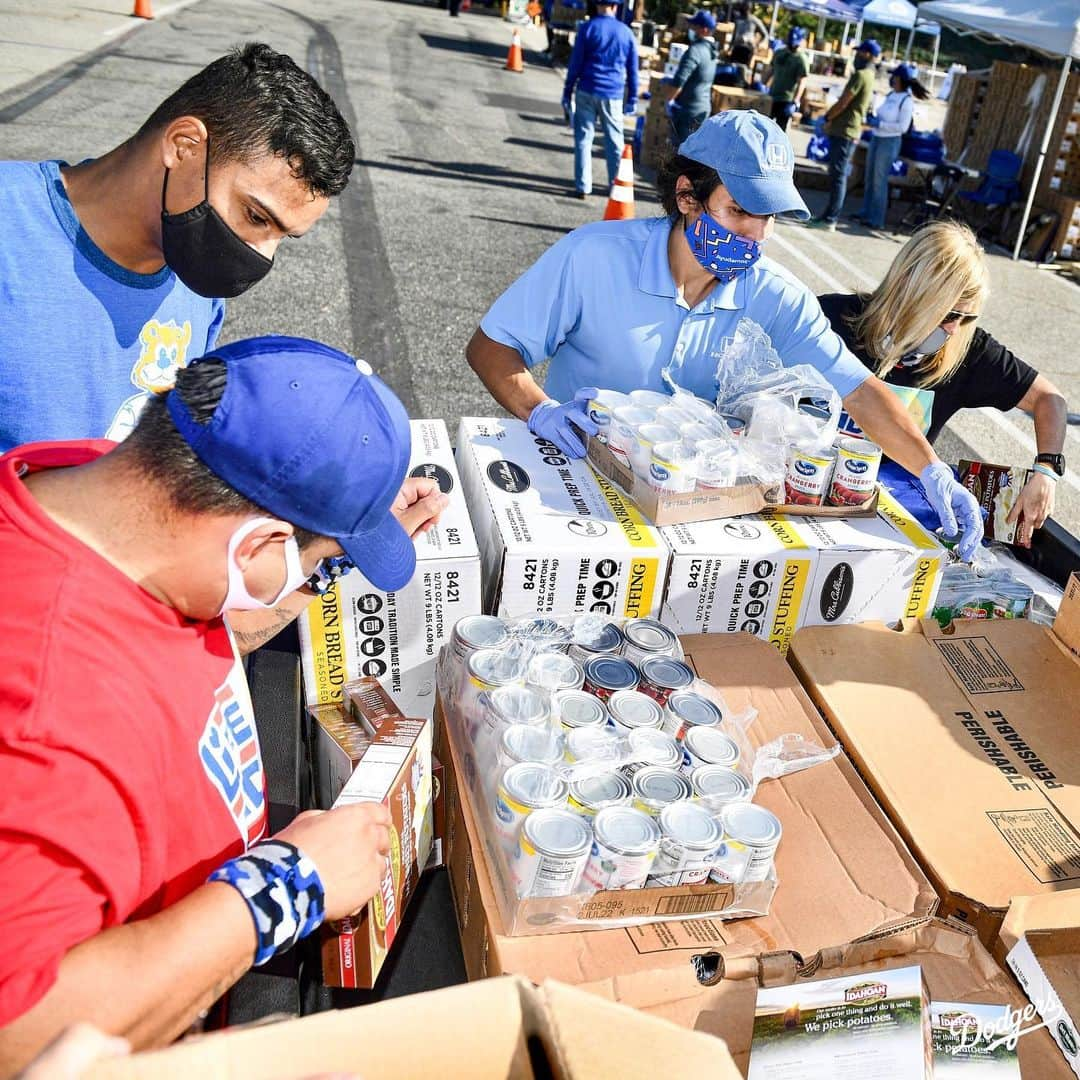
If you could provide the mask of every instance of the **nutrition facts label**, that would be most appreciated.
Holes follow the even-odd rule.
[[[987,816],[1019,858],[1039,882],[1050,883],[1080,880],[1080,838],[1049,808],[1011,811],[987,811]]]
[[[1005,661],[985,637],[978,636],[959,639],[934,639],[934,643],[963,690],[972,694],[985,694],[1020,691],[1025,689]]]

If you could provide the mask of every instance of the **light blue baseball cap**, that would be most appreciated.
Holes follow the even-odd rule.
[[[791,214],[803,220],[812,216],[794,184],[794,154],[789,139],[774,121],[753,110],[728,110],[712,116],[682,143],[677,151],[680,155],[715,169],[724,185],[742,208],[754,215]]]

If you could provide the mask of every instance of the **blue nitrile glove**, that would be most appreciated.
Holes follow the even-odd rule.
[[[562,404],[550,399],[537,405],[530,414],[527,424],[532,433],[551,442],[570,458],[581,458],[585,456],[585,444],[575,427],[589,436],[597,435],[598,428],[587,412],[587,403],[599,393],[596,387],[586,387],[578,390],[573,400]]]
[[[636,103],[633,101],[627,101],[624,105],[624,115],[628,117],[636,115]]]
[[[950,466],[940,461],[935,461],[923,469],[919,478],[925,490],[927,500],[935,511],[946,534],[951,536],[963,531],[957,548],[960,557],[965,561],[971,560],[983,538],[984,532],[982,511],[976,498],[957,481]]]
[[[675,114],[679,107],[676,101],[669,101],[664,105],[665,115],[668,118],[674,118]]]

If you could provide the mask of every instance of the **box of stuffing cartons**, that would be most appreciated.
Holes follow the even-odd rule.
[[[458,438],[458,464],[481,555],[485,581],[484,610],[510,618],[554,611],[564,615],[594,611],[626,618],[658,614],[667,574],[669,553],[659,533],[611,483],[595,473],[584,459],[569,458],[518,420],[462,418]]]
[[[434,704],[434,670],[437,654],[458,618],[479,612],[481,591],[479,555],[445,423],[441,420],[413,420],[410,424],[413,443],[408,476],[435,478],[450,501],[435,526],[415,538],[417,565],[412,581],[394,594],[377,589],[357,570],[341,578],[333,589],[310,604],[299,621],[306,703],[341,701],[343,684],[364,675],[377,677],[405,715],[431,717]]]
[[[930,613],[945,563],[946,550],[896,502],[882,490],[875,517],[826,519],[769,514],[662,527],[661,534],[672,549],[672,562],[662,619],[679,633],[748,632],[770,642],[783,654],[797,627],[876,621],[893,622],[905,617],[922,617]]]

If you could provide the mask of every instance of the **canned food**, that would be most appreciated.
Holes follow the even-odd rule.
[[[486,615],[472,615],[460,619],[455,623],[451,635],[452,653],[463,660],[468,653],[487,648],[497,648],[505,644],[509,639],[509,629],[505,621],[498,617]]]
[[[679,431],[663,423],[651,422],[640,426],[637,430],[636,439],[629,457],[629,462],[634,473],[643,479],[648,480],[652,458],[653,448],[657,443],[665,443],[679,440]]]
[[[674,769],[678,768],[682,760],[682,751],[678,743],[669,735],[660,730],[641,728],[630,732],[627,739],[633,759],[619,769],[629,780],[645,766],[658,765]]]
[[[497,687],[487,695],[486,701],[488,725],[492,727],[509,724],[544,725],[549,715],[548,707],[543,697],[531,688],[514,685]]]
[[[504,729],[499,742],[497,757],[500,768],[504,769],[521,762],[529,762],[555,766],[561,762],[564,748],[562,735],[546,726],[536,726],[525,724],[512,724]]]
[[[746,778],[732,768],[722,765],[707,764],[696,767],[690,776],[693,792],[710,807],[715,808],[729,802],[748,801],[751,797],[751,786]]]
[[[666,716],[663,730],[678,740],[684,739],[688,730],[694,727],[714,727],[722,721],[721,709],[712,701],[696,691],[682,690],[671,694],[666,703]]]
[[[662,810],[659,817],[661,838],[658,855],[649,874],[648,885],[667,887],[701,883],[707,880],[723,835],[721,826],[709,811],[697,804],[685,801],[672,803]]]
[[[795,449],[789,457],[784,482],[786,503],[798,505],[822,505],[827,494],[836,456],[835,451],[825,451],[815,454],[811,454]]]
[[[686,443],[691,445],[700,453],[701,444],[713,441],[716,437],[716,433],[711,425],[701,420],[695,420],[681,426],[676,436],[680,438]]]
[[[761,881],[767,879],[782,833],[782,825],[775,815],[764,808],[750,802],[735,802],[724,806],[719,814],[724,833],[724,838],[713,865],[710,878],[720,884]]]
[[[613,655],[621,652],[624,642],[622,633],[614,623],[606,621],[602,617],[586,616],[575,625],[573,638],[568,650],[568,655],[578,663],[583,665],[589,660],[600,655]],[[587,620],[597,619],[594,623]]]
[[[694,683],[694,672],[685,662],[669,657],[651,657],[642,661],[640,665],[639,691],[648,695],[661,705],[665,705],[672,693],[686,690]]]
[[[652,409],[645,409],[631,404],[614,410],[608,436],[608,448],[615,455],[628,463],[637,441],[637,428],[654,420],[655,414]]]
[[[635,807],[654,816],[658,816],[665,806],[675,802],[692,797],[692,789],[688,780],[675,769],[661,766],[648,766],[636,772],[631,781]]]
[[[648,479],[649,484],[656,489],[675,494],[693,491],[697,481],[698,454],[695,448],[686,445],[679,440],[653,444]]]
[[[589,660],[584,667],[584,676],[583,689],[604,701],[608,700],[612,694],[620,690],[635,689],[638,684],[638,670],[633,663],[621,657],[600,656]]]
[[[607,443],[613,410],[629,404],[629,397],[623,393],[606,389],[601,389],[594,398],[589,401],[587,407],[589,416],[597,426],[598,432],[596,437],[603,443]]]
[[[570,895],[577,890],[592,847],[591,828],[581,817],[565,809],[544,809],[531,812],[524,822],[519,836],[512,869],[520,897],[550,897]]]
[[[719,416],[725,423],[732,434],[739,437],[745,434],[746,424],[744,420],[735,414],[725,413],[720,413]]]
[[[654,411],[672,405],[672,397],[667,393],[643,389],[638,389],[630,392],[628,396],[632,405],[641,408],[650,409]]]
[[[688,727],[683,737],[682,747],[684,771],[690,774],[697,768],[704,765],[721,765],[733,770],[738,763],[740,753],[738,745],[732,738],[714,726],[698,726]]]
[[[631,661],[638,664],[650,656],[676,656],[679,649],[678,639],[670,629],[654,618],[637,618],[629,620],[624,624],[622,632],[625,639],[624,656]]]
[[[700,455],[697,484],[699,489],[724,489],[736,486],[738,481],[738,467],[739,459],[737,449],[733,442],[726,438],[713,438],[696,444]]]
[[[533,653],[543,650],[550,651],[565,651],[569,644],[572,634],[570,628],[547,616],[537,616],[514,625],[511,632],[515,639],[529,643]]]
[[[495,830],[500,840],[508,851],[513,851],[522,822],[534,810],[565,806],[568,794],[568,785],[566,780],[560,777],[552,766],[538,763],[522,762],[508,767],[498,785],[495,801]]]
[[[827,500],[829,505],[844,506],[861,505],[871,497],[876,483],[882,455],[881,448],[865,439],[842,437],[835,444],[837,455],[835,469]]]
[[[616,732],[605,726],[589,726],[568,731],[565,736],[565,759],[572,764],[602,761],[614,762],[619,756],[619,737]]]
[[[500,687],[523,683],[526,667],[524,659],[503,649],[486,648],[475,651],[467,656],[464,666],[462,691],[459,697],[459,706],[470,732],[474,736],[482,720],[481,704],[492,691]]]
[[[601,809],[593,820],[593,841],[583,878],[586,885],[593,890],[615,890],[640,888],[644,886],[651,867],[657,855],[660,839],[660,829],[655,819],[639,810],[626,806],[614,806]]]
[[[645,728],[660,729],[664,718],[662,709],[655,700],[645,694],[635,690],[624,690],[613,693],[607,702],[610,724],[618,734],[625,736],[633,730]]]
[[[603,727],[607,721],[607,715],[604,705],[597,697],[583,690],[562,690],[552,695],[551,707],[552,713],[566,731],[580,728],[593,727]]]
[[[628,803],[632,797],[630,783],[619,773],[613,771],[584,778],[570,783],[569,790],[569,804],[571,808],[581,813],[592,816],[605,807]]]
[[[662,408],[656,410],[655,421],[664,423],[677,429],[683,425],[699,419],[691,410],[670,403]]]
[[[581,688],[584,676],[582,667],[565,653],[556,651],[549,651],[536,654],[530,661],[526,678],[527,685],[548,695],[557,691]]]

